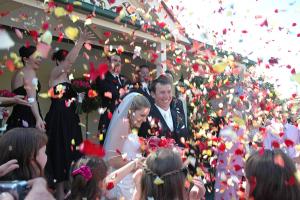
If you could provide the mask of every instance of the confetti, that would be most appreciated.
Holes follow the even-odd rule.
[[[72,40],[75,40],[77,37],[79,33],[79,30],[77,28],[73,27],[69,27],[71,26],[67,27],[65,30],[65,33],[68,38]]]

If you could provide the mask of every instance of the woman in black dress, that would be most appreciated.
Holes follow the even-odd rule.
[[[24,67],[16,71],[13,76],[11,83],[12,91],[17,95],[21,95],[25,96],[31,105],[30,107],[25,105],[18,104],[14,106],[11,114],[7,121],[7,130],[17,127],[35,127],[44,132],[45,130],[45,123],[42,118],[39,105],[38,98],[38,93],[41,87],[40,83],[37,78],[36,72],[39,68],[41,61],[41,57],[37,51],[35,46],[31,46],[27,47],[23,46],[19,49],[19,53],[23,63]]]
[[[46,132],[48,136],[47,153],[48,157],[48,161],[46,165],[46,174],[50,184],[56,183],[56,200],[64,199],[64,181],[68,180],[69,171],[72,161],[77,160],[81,155],[76,148],[82,141],[82,136],[81,127],[79,126],[80,120],[78,114],[76,114],[76,107],[75,102],[77,95],[73,89],[68,77],[74,63],[83,45],[88,39],[92,38],[92,34],[86,31],[81,33],[80,37],[76,44],[70,52],[62,49],[54,53],[52,58],[56,63],[57,66],[51,71],[49,84],[51,97],[51,106],[49,111],[46,115],[45,122],[46,120]]]

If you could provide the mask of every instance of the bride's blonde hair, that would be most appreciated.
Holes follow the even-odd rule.
[[[151,105],[149,101],[146,97],[141,94],[138,95],[134,97],[129,109],[129,114],[137,110],[139,110],[143,108],[151,108]]]

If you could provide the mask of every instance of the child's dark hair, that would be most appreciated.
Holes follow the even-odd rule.
[[[84,166],[88,167],[92,174],[92,175],[91,179],[87,180],[81,173],[78,173],[74,175],[72,175],[71,180],[71,194],[69,198],[69,199],[76,200],[81,200],[85,198],[87,199],[94,200],[98,197],[101,197],[101,190],[98,186],[98,183],[103,180],[106,176],[108,168],[103,160],[104,159],[93,157],[83,157],[77,161],[73,169],[73,172],[83,166]]]
[[[46,145],[48,140],[46,134],[42,132],[35,128],[15,128],[6,132],[0,139],[0,165],[1,165],[12,159],[18,160],[19,169],[18,168],[2,177],[1,176],[0,180],[10,181],[8,180],[27,180],[38,177],[43,176],[43,170],[42,168],[36,159],[39,149]]]
[[[52,60],[56,62],[56,63],[59,62],[64,61],[66,58],[69,52],[70,51],[68,51],[64,49],[61,49],[53,53],[52,58]]]
[[[147,200],[148,197],[152,197],[156,200],[175,199],[181,200],[185,199],[186,193],[184,185],[186,178],[187,169],[183,167],[182,159],[178,152],[175,152],[171,149],[162,148],[151,154],[147,157],[146,161],[146,165],[143,171],[141,182],[141,200]],[[161,184],[156,184],[155,180],[159,179],[164,182]]]
[[[300,186],[299,182],[295,176],[297,171],[293,160],[280,150],[276,149],[277,150],[265,150],[262,152],[256,152],[249,157],[246,163],[245,169],[246,177],[250,185],[250,192],[249,197],[258,200],[270,199],[275,200],[289,199],[290,200],[296,200],[300,199]]]
[[[22,60],[24,67],[25,65],[25,63],[24,58],[28,58],[36,51],[36,47],[31,45],[32,46],[24,47],[26,46],[22,46],[19,50],[19,54]]]

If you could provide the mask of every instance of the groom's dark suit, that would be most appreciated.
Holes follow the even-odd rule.
[[[173,138],[179,146],[183,146],[185,145],[181,143],[181,137],[187,139],[191,136],[190,135],[186,126],[185,125],[185,114],[179,110],[181,110],[182,109],[177,109],[171,105],[170,109],[172,117],[173,125],[173,131],[171,131],[159,110],[156,106],[157,105],[152,104],[151,107],[147,122],[144,122],[139,130],[139,136],[145,137],[146,138],[155,135],[159,137],[163,136],[169,138]],[[152,123],[148,121],[151,119]]]

